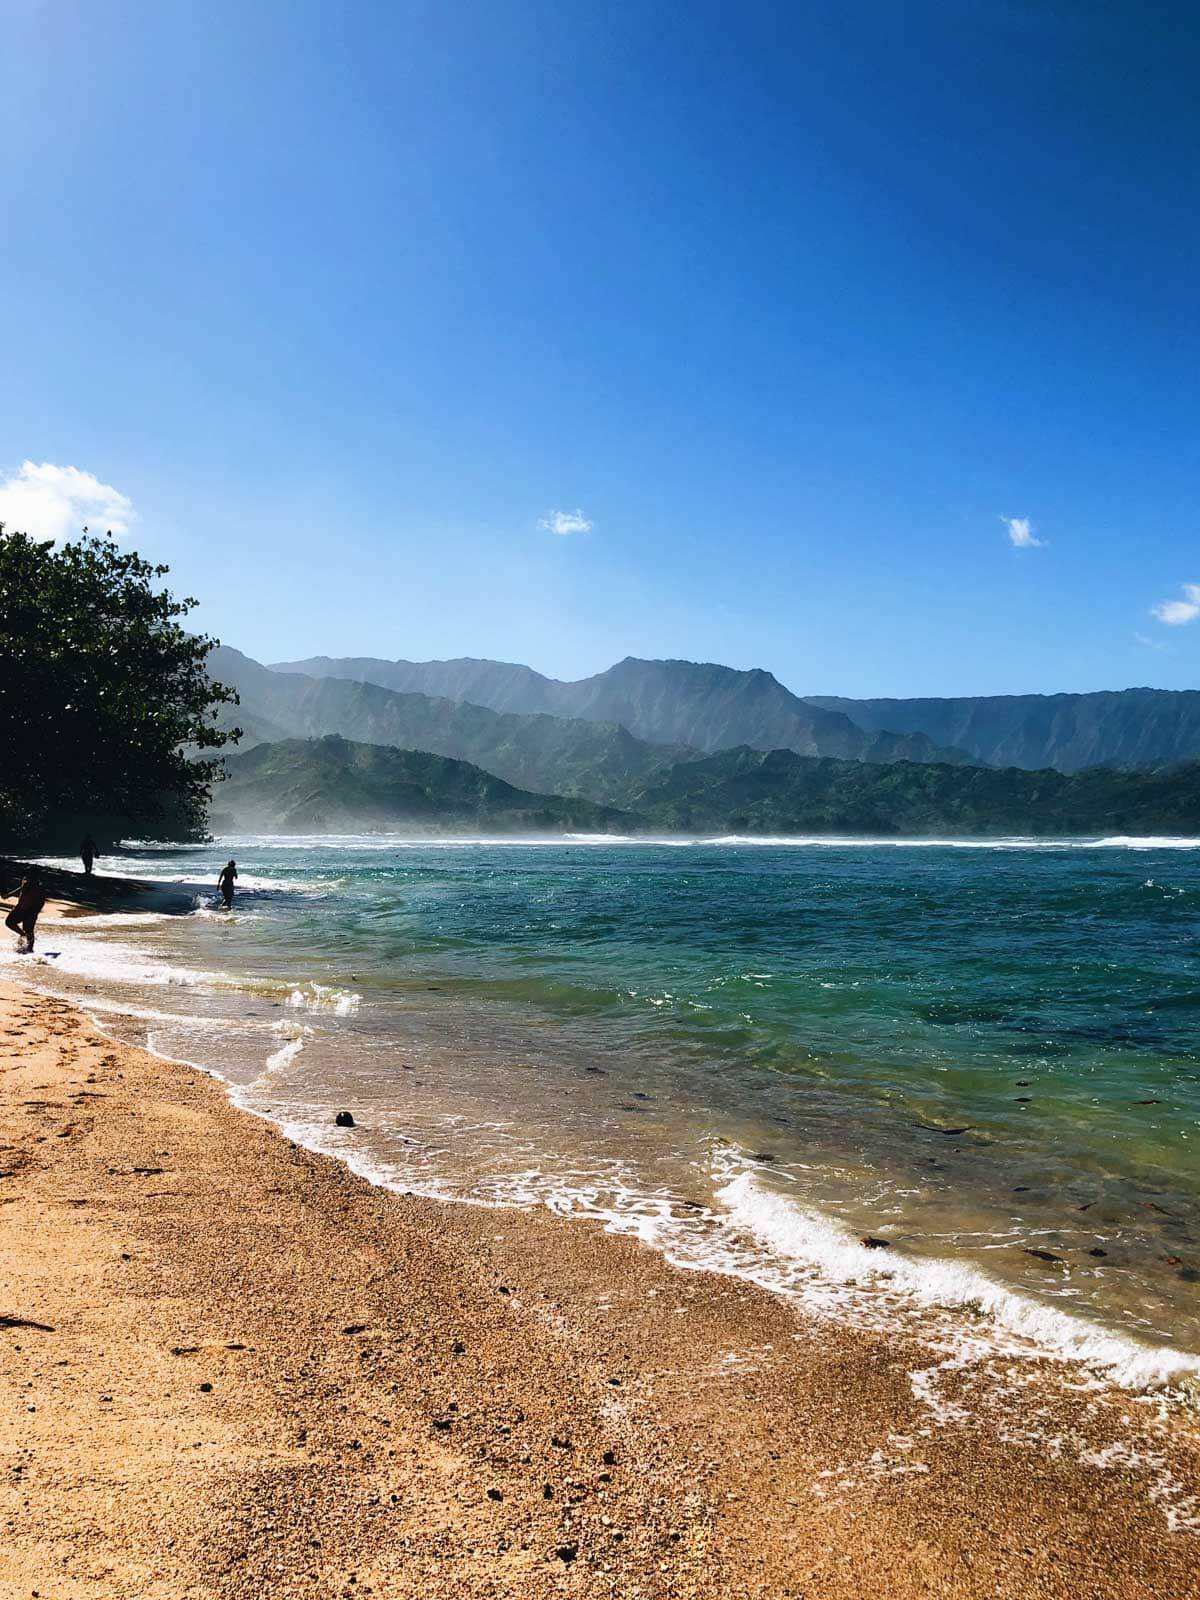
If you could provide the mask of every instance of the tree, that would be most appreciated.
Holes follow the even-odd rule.
[[[236,691],[209,680],[205,663],[217,641],[190,633],[178,622],[197,602],[177,599],[160,586],[169,569],[119,549],[111,537],[89,536],[58,546],[6,531],[0,522],[0,834],[6,844],[70,845],[87,829],[111,841],[122,837],[203,838],[209,791],[222,763],[198,753],[217,749],[241,734],[215,725],[220,706],[238,702]]]

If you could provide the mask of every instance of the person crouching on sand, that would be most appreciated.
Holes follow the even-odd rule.
[[[19,886],[16,904],[5,920],[5,926],[24,939],[26,953],[32,953],[34,948],[36,922],[48,896],[39,878],[35,874],[24,878]]]
[[[225,909],[232,909],[234,893],[234,884],[238,876],[235,860],[231,858],[220,874],[218,880],[218,886],[223,898]]]

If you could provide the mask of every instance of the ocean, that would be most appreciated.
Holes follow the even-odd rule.
[[[112,1034],[220,1075],[239,1104],[280,1124],[291,1136],[399,1189],[480,1204],[542,1206],[640,1237],[681,1265],[743,1275],[821,1315],[878,1327],[921,1327],[959,1352],[1080,1359],[1104,1378],[1133,1387],[1200,1381],[1200,841],[1021,842],[768,840],[412,840],[370,837],[237,837],[201,847],[148,848],[101,860],[97,870],[181,883],[196,905],[191,916],[106,916],[44,928],[36,957],[2,956],[38,986],[78,1001]],[[242,876],[233,914],[218,908],[214,879],[231,854]]]

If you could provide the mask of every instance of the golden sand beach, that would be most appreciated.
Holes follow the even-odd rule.
[[[1062,1369],[1031,1363],[994,1403],[979,1372],[944,1373],[935,1407],[914,1377],[938,1358],[907,1337],[891,1339],[801,1317],[789,1303],[734,1278],[679,1271],[638,1243],[546,1215],[438,1202],[379,1189],[229,1104],[221,1085],[192,1069],[110,1041],[75,1007],[10,982],[0,990],[0,1595],[56,1600],[256,1596],[539,1597],[548,1595],[848,1600],[871,1596],[1179,1600],[1200,1592],[1200,1539],[1178,1512],[1200,1483],[1200,1452],[1182,1427],[1157,1426],[1145,1401],[1064,1383]]]

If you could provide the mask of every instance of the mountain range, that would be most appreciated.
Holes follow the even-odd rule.
[[[501,713],[470,703],[416,693],[399,693],[365,682],[274,671],[224,645],[213,652],[208,666],[212,677],[239,690],[241,705],[222,708],[221,725],[243,727],[242,751],[257,743],[336,734],[361,743],[399,747],[472,762],[516,787],[536,793],[585,798],[598,804],[623,805],[627,797],[676,763],[702,753],[683,746],[657,746],[638,739],[620,724],[550,716]]]
[[[223,646],[210,659],[212,675],[238,689],[242,703],[221,713],[245,732],[216,805],[247,827],[298,830],[396,826],[601,831],[653,828],[691,831],[913,833],[1185,831],[1200,824],[1194,805],[1200,752],[1200,693],[1135,689],[1106,694],[907,700],[799,699],[768,673],[686,662],[626,660],[593,677],[566,684],[515,665],[478,660],[421,663],[319,657],[269,668]]]
[[[1069,773],[1098,765],[1155,766],[1200,758],[1200,690],[1131,689],[1070,694],[859,700],[836,697],[813,697],[810,703],[846,714],[864,728],[924,734],[935,741],[952,743],[978,762],[1035,769],[1050,766]]]
[[[737,745],[870,760],[947,760],[1072,772],[1103,764],[1154,766],[1200,758],[1200,691],[1141,688],[1071,694],[855,699],[836,696],[793,694],[769,673],[686,662],[627,659],[604,672],[570,683],[549,678],[526,666],[473,658],[425,662],[318,657],[279,665],[277,670],[368,682],[402,692],[434,695],[505,711],[616,721],[647,742],[683,743],[705,753]]]
[[[963,752],[941,747],[920,731],[896,734],[880,726],[866,731],[842,712],[802,701],[763,669],[742,671],[715,664],[628,658],[599,674],[572,683],[551,679],[524,666],[470,659],[422,663],[361,658],[317,658],[275,665],[275,672],[371,683],[395,692],[438,696],[510,713],[534,714],[619,724],[640,740],[710,752],[742,743],[761,749],[787,748],[799,753],[871,761],[967,761]]]

